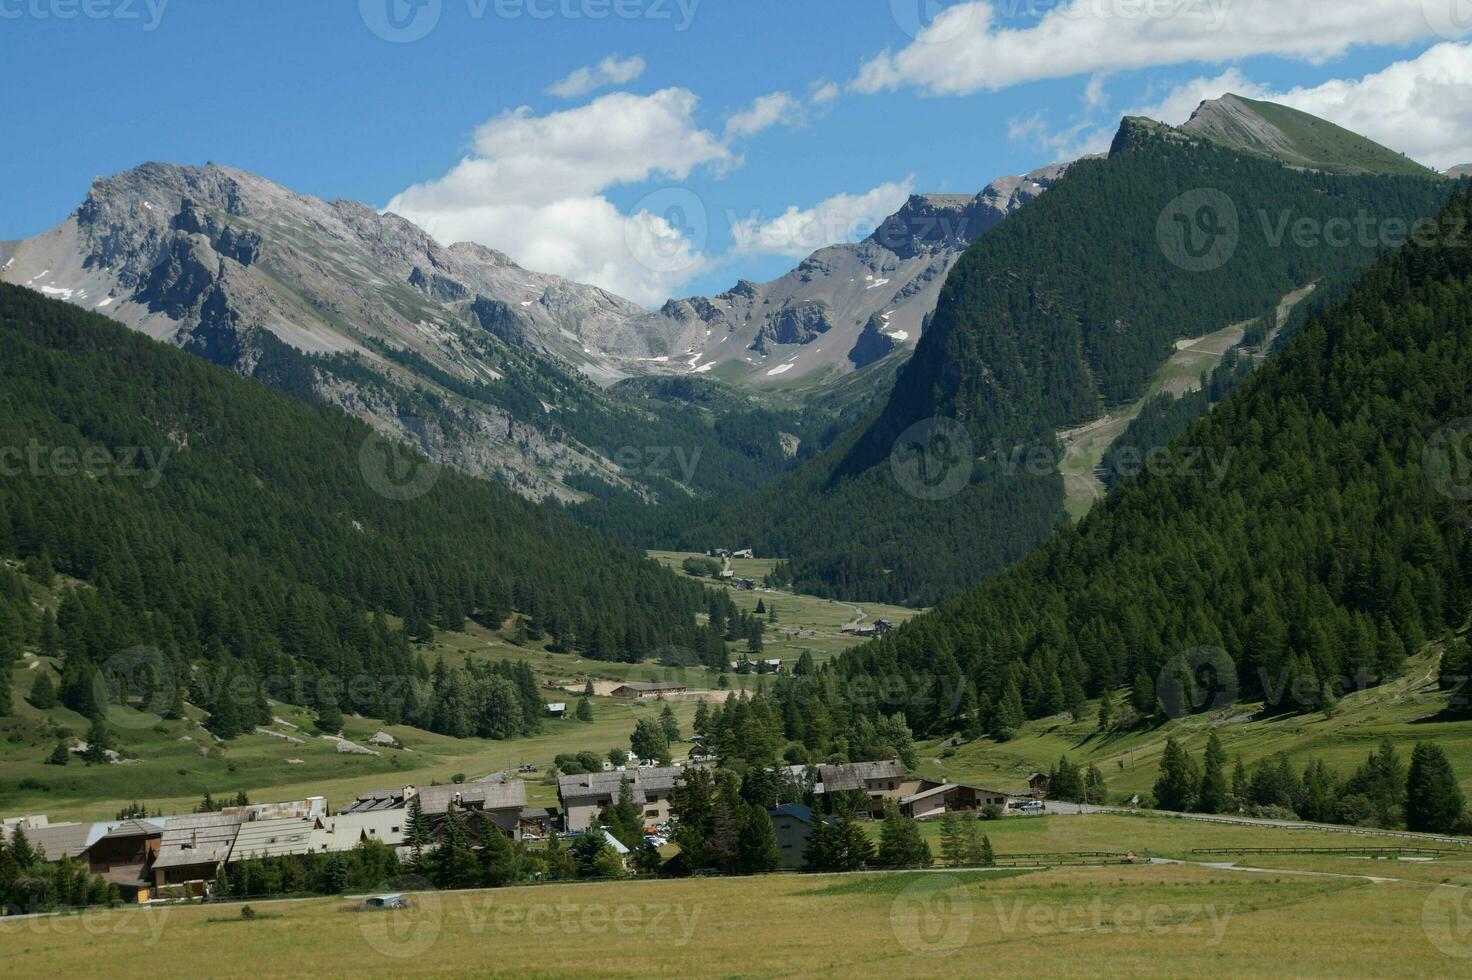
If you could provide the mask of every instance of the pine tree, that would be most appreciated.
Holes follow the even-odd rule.
[[[318,730],[326,734],[336,734],[342,732],[343,716],[336,697],[328,692],[318,706],[315,724]]]
[[[408,865],[413,871],[424,871],[424,853],[430,842],[430,828],[428,820],[423,811],[422,802],[417,793],[409,799],[407,819],[405,827],[405,843],[408,849]]]
[[[988,836],[982,836],[981,859],[981,865],[987,867],[992,867],[996,865],[996,855]]]
[[[934,860],[928,844],[923,838],[916,822],[900,813],[897,805],[891,800],[886,800],[881,831],[881,840],[876,861],[888,867],[915,868],[929,867]]]
[[[71,754],[64,741],[58,741],[47,760],[48,765],[64,766],[69,763]]]
[[[1200,778],[1194,763],[1184,749],[1172,738],[1168,737],[1161,763],[1160,772],[1154,787],[1156,809],[1181,812],[1190,811],[1194,805],[1200,783]]]
[[[1232,777],[1232,793],[1234,805],[1238,808],[1242,807],[1249,798],[1250,786],[1245,766],[1240,754],[1235,759]]]
[[[575,718],[579,721],[585,723],[590,723],[594,721],[594,714],[591,701],[586,697],[580,699],[577,707],[575,711]]]
[[[48,710],[57,706],[57,698],[55,688],[46,669],[37,670],[38,675],[32,685],[29,700],[32,706],[40,710]]]
[[[1195,804],[1197,811],[1205,813],[1222,813],[1228,809],[1229,797],[1230,793],[1225,772],[1226,756],[1216,732],[1211,731],[1204,755],[1204,768],[1199,793]]]
[[[1405,811],[1407,828],[1412,831],[1435,833],[1453,833],[1465,811],[1465,800],[1445,751],[1439,744],[1420,742],[1414,747],[1407,776]]]
[[[488,818],[481,817],[482,830],[480,859],[483,884],[498,888],[513,883],[521,879],[521,854],[515,844]]]
[[[744,807],[739,843],[739,867],[743,874],[757,874],[775,871],[780,867],[781,857],[774,826],[765,807],[749,802]]]
[[[659,723],[668,743],[673,744],[680,741],[680,728],[672,707],[666,702],[660,714]]]
[[[947,810],[942,817],[940,829],[941,849],[942,858],[948,866],[959,866],[964,858],[964,850],[965,846],[963,822],[964,818],[957,811]]]
[[[1112,724],[1114,712],[1114,701],[1112,692],[1107,688],[1101,694],[1097,715],[1097,730],[1102,733],[1108,731]]]

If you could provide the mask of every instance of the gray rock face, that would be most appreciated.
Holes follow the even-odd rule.
[[[312,394],[455,466],[501,478],[531,496],[567,495],[560,479],[568,473],[609,468],[586,451],[483,403],[458,405],[452,419],[421,419],[393,393],[421,388],[443,392],[442,375],[467,384],[494,383],[501,375],[483,345],[485,334],[560,360],[602,381],[625,376],[616,358],[600,353],[599,339],[627,321],[646,317],[645,309],[602,290],[522,269],[503,254],[477,245],[441,246],[414,224],[356,203],[303,197],[248,172],[213,165],[199,167],[147,164],[112,178],[96,180],[80,208],[61,225],[33,239],[2,246],[0,277],[83,306],[251,376],[267,352],[281,345],[309,355],[349,354],[381,383],[359,383],[360,370],[336,374],[330,360],[308,360]],[[424,362],[440,374],[416,374]]]
[[[1465,164],[1450,168],[1444,172],[1444,176],[1455,179],[1459,179],[1465,177],[1472,177],[1472,164]]]
[[[648,371],[683,373],[722,369],[722,377],[757,386],[841,376],[890,356],[906,357],[914,348],[951,266],[972,242],[1027,202],[1041,195],[1067,172],[1062,164],[994,181],[977,195],[915,195],[863,242],[821,248],[781,279],[759,284],[744,280],[719,296],[673,300],[655,313],[626,323],[612,336],[605,337],[603,350],[636,360]]]

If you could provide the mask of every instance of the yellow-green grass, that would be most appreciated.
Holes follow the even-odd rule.
[[[256,918],[244,920],[235,904],[91,912],[75,917],[0,923],[0,942],[13,975],[91,975],[103,963],[119,975],[155,971],[162,962],[177,975],[406,976],[839,976],[964,975],[985,969],[1059,976],[1466,976],[1468,940],[1454,929],[1458,890],[1419,883],[1372,883],[1362,879],[1251,874],[1195,867],[1150,865],[1029,872],[950,872],[618,882],[418,895],[408,912],[360,912],[345,898],[254,904]]]
[[[1472,798],[1472,723],[1443,718],[1447,697],[1434,683],[1438,654],[1432,651],[1410,661],[1403,679],[1342,698],[1332,718],[1322,714],[1258,717],[1262,704],[1240,703],[1218,712],[1192,716],[1152,728],[1134,728],[1097,733],[1096,706],[1091,705],[1080,720],[1066,715],[1026,723],[1014,739],[1003,744],[985,738],[948,750],[938,742],[922,743],[920,771],[927,776],[979,782],[1003,790],[1020,790],[1030,771],[1047,771],[1065,754],[1074,762],[1099,766],[1112,799],[1152,790],[1167,737],[1173,737],[1199,759],[1211,732],[1216,731],[1230,757],[1240,755],[1248,766],[1282,751],[1300,770],[1311,758],[1320,758],[1346,778],[1384,738],[1391,738],[1406,759],[1416,741],[1436,742],[1445,749],[1465,792]],[[1116,705],[1124,702],[1128,692],[1116,693]]]
[[[919,614],[922,610],[877,603],[832,600],[781,590],[759,589],[752,591],[730,588],[729,593],[738,608],[753,612],[759,600],[767,610],[777,609],[777,622],[768,626],[764,657],[781,659],[790,666],[806,650],[818,664],[867,640],[841,632],[845,626],[871,624],[882,618],[898,625]],[[779,559],[734,559],[731,564],[737,576],[760,582]],[[698,553],[651,551],[650,555],[662,564],[678,570],[685,559]],[[744,646],[732,647],[739,652]]]
[[[292,726],[277,724],[272,729],[302,739],[302,745],[256,733],[219,743],[198,724],[203,714],[191,708],[188,721],[168,721],[130,709],[111,709],[108,719],[121,753],[136,764],[85,766],[76,758],[64,768],[44,764],[55,744],[57,725],[80,737],[87,731],[87,721],[64,707],[41,712],[16,696],[17,719],[9,725],[10,737],[0,743],[0,814],[11,815],[45,813],[53,820],[111,818],[123,804],[136,800],[167,813],[188,812],[207,791],[218,797],[244,790],[253,800],[294,799],[321,794],[336,808],[367,789],[449,782],[457,773],[472,779],[528,763],[542,770],[526,777],[529,800],[545,804],[555,801],[555,786],[544,777],[556,754],[628,748],[628,738],[638,718],[656,718],[664,705],[594,697],[594,722],[546,719],[544,734],[513,740],[458,739],[354,716],[345,717],[343,735],[363,745],[379,729],[394,735],[404,748],[379,748],[377,756],[343,754],[313,731],[313,713],[288,704],[272,703],[274,714]],[[680,701],[672,705],[684,732],[690,732],[696,704]],[[16,673],[17,694],[27,694],[35,672],[24,670]],[[546,691],[547,698],[575,705],[577,697]],[[688,754],[688,743],[674,746],[676,757]]]
[[[1036,817],[1011,816],[981,823],[981,831],[989,837],[998,855],[1085,852],[1132,853],[1141,858],[1158,857],[1211,863],[1225,861],[1287,867],[1278,856],[1247,854],[1249,850],[1267,848],[1324,848],[1347,849],[1374,847],[1442,847],[1386,834],[1365,835],[1267,825],[1213,823],[1141,812],[1137,814],[1092,813],[1088,814],[1055,813]],[[1443,870],[1442,875],[1472,874],[1472,849],[1450,848],[1447,855],[1432,863]],[[939,861],[941,820],[927,820],[920,823],[921,830]],[[1195,849],[1243,849],[1240,853],[1204,856],[1191,853]],[[1349,873],[1378,874],[1367,870],[1363,861]],[[874,823],[864,825],[877,838],[881,825]]]

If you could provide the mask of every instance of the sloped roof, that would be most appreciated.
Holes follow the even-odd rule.
[[[769,816],[774,818],[788,816],[807,824],[814,823],[813,811],[809,807],[799,804],[783,804],[769,811]]]
[[[159,853],[153,865],[156,869],[226,861],[241,825],[246,822],[247,813],[213,813],[187,815],[170,818],[161,841]]]
[[[526,803],[525,783],[521,780],[509,780],[505,782],[479,782],[420,788],[418,794],[425,814],[445,813],[452,799],[463,807],[472,807],[478,804],[484,810],[515,809],[520,810]]]
[[[319,826],[319,822],[312,818],[282,818],[249,822],[240,826],[231,851],[231,860],[239,861],[254,857],[263,857],[293,854],[306,854],[311,850],[312,834]]]
[[[323,829],[314,834],[314,843],[319,850],[336,851],[349,851],[364,839],[376,840],[386,845],[396,847],[404,844],[407,821],[407,809],[342,814],[328,818],[323,823]]]
[[[59,861],[64,857],[76,858],[81,855],[95,839],[93,835],[94,823],[74,823],[70,824],[53,824],[43,827],[25,828],[25,835],[33,849],[43,851],[47,861]],[[14,836],[14,828],[4,828],[7,841]]]
[[[580,799],[607,796],[614,799],[618,796],[622,782],[627,781],[631,783],[636,802],[650,793],[666,793],[673,789],[681,774],[687,770],[683,767],[657,767],[561,776],[558,783],[559,795],[566,799]]]
[[[111,839],[160,836],[163,832],[163,823],[154,821],[135,819],[130,819],[111,827],[100,839]]]
[[[868,781],[884,779],[905,779],[906,773],[903,766],[897,759],[871,762],[851,763],[836,765],[823,765],[818,768],[827,793],[865,789]]]

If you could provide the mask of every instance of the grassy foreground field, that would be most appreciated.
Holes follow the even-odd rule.
[[[274,976],[876,976],[969,974],[986,968],[1046,975],[1132,976],[1466,976],[1472,943],[1455,916],[1468,893],[1459,885],[1236,871],[1184,865],[1136,865],[1042,871],[977,871],[603,883],[415,895],[412,910],[362,913],[350,899],[255,904],[255,919],[243,919],[238,904],[92,912],[72,917],[0,922],[0,943],[11,976],[88,975],[104,963],[117,974],[145,973],[166,963],[170,975],[255,976],[267,962]]]

